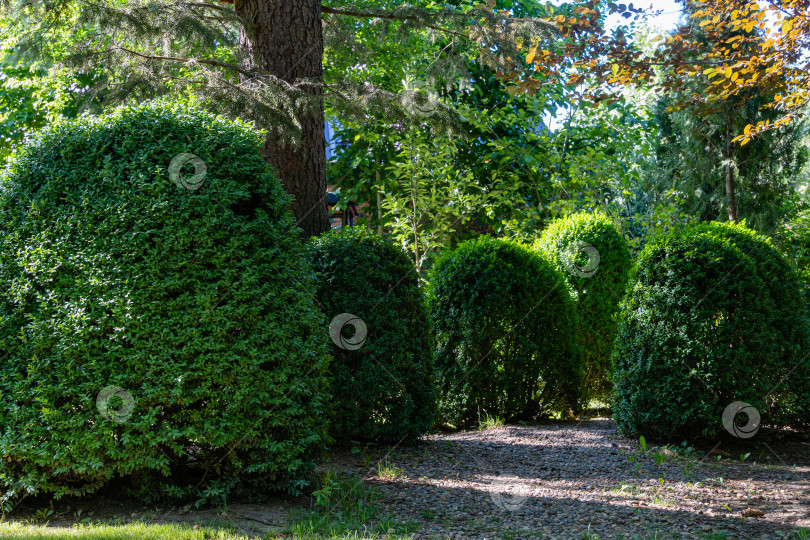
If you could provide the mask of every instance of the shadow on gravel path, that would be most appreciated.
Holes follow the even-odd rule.
[[[369,468],[352,455],[343,455],[343,465],[380,487],[383,493],[384,511],[400,519],[420,522],[417,537],[466,538],[585,538],[586,530],[601,540],[612,538],[711,538],[714,533],[726,533],[725,538],[788,538],[796,527],[810,527],[810,445],[805,441],[768,441],[768,446],[780,455],[762,465],[753,461],[768,456],[756,448],[732,447],[723,442],[704,458],[700,453],[680,454],[651,444],[645,453],[635,440],[620,437],[612,420],[599,419],[577,422],[519,426],[431,436],[417,446],[380,453]],[[750,454],[743,462],[739,457]]]

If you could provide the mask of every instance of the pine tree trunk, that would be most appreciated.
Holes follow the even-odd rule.
[[[254,58],[262,63],[261,67],[290,83],[304,79],[318,83],[323,83],[323,40],[321,23],[321,0],[235,0],[235,11],[253,26],[240,32],[240,46]],[[269,133],[263,151],[264,157],[274,168],[286,191],[294,197],[293,212],[306,237],[317,235],[330,229],[326,199],[326,167],[323,96],[322,85],[307,85],[319,102],[319,106],[304,113],[293,111],[301,122],[302,143],[295,147],[279,145],[276,136]]]

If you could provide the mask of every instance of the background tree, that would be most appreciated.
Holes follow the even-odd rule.
[[[641,165],[649,159],[657,127],[642,105],[642,100],[622,99],[612,103],[591,104],[586,102],[567,103],[565,98],[575,90],[550,79],[542,92],[531,94],[509,91],[509,83],[474,63],[468,64],[469,78],[453,85],[449,91],[443,85],[433,89],[435,100],[462,117],[459,136],[449,137],[425,122],[421,115],[412,116],[408,124],[390,126],[384,119],[342,123],[335,156],[329,165],[329,181],[341,189],[342,199],[367,202],[372,211],[367,214],[368,224],[399,236],[407,249],[413,241],[409,212],[413,192],[404,191],[414,167],[405,162],[405,147],[415,141],[432,155],[433,171],[422,168],[422,193],[436,192],[438,199],[423,198],[424,210],[429,208],[450,218],[450,222],[423,221],[424,232],[442,237],[442,248],[483,233],[530,238],[548,222],[571,212],[601,209],[628,222],[628,234],[638,242],[647,229],[634,214],[637,206],[635,198],[644,199],[641,189]],[[405,61],[392,56],[386,66],[367,66],[362,69],[399,71],[400,78],[409,71]],[[470,201],[459,215],[459,204],[444,204],[451,193],[457,196],[464,191]],[[378,219],[376,211],[378,193],[388,208]],[[459,192],[449,190],[443,183],[451,179]],[[401,85],[402,81],[391,75],[390,85]],[[439,223],[449,226],[439,232]]]
[[[627,86],[650,85],[658,92],[681,91],[691,78],[700,74],[712,76],[713,98],[718,101],[747,92],[773,96],[773,102],[762,105],[779,112],[778,118],[746,125],[736,136],[736,142],[744,143],[763,132],[784,126],[803,116],[810,101],[810,57],[806,53],[810,44],[810,0],[775,0],[763,2],[751,2],[747,0],[683,0],[693,21],[683,25],[669,37],[658,36],[658,45],[651,51],[645,51],[632,39],[633,25],[661,12],[602,0],[589,0],[578,4],[568,4],[559,8],[548,7],[548,18],[559,26],[561,38],[546,48],[539,41],[528,47],[526,53],[527,70],[504,65],[498,72],[500,77],[513,82],[517,91],[537,91],[550,75],[577,85],[590,76],[594,80],[578,94],[598,101],[619,99],[617,90]],[[617,14],[630,21],[630,26],[619,25],[608,31],[605,25],[606,14]],[[699,47],[701,40],[709,41],[713,47]],[[662,67],[667,76],[658,78]]]
[[[740,88],[732,94],[724,84],[717,84],[715,68],[706,69],[703,73],[685,72],[674,66],[666,66],[660,78],[671,85],[667,95],[667,112],[682,111],[672,117],[675,130],[680,130],[681,141],[677,141],[674,129],[671,139],[662,142],[676,152],[686,150],[692,138],[691,149],[696,152],[688,157],[693,167],[686,166],[684,175],[677,171],[676,176],[689,176],[689,169],[699,170],[697,192],[715,198],[717,185],[724,186],[727,219],[732,222],[741,219],[740,201],[744,196],[749,206],[745,213],[770,231],[776,219],[773,212],[778,206],[778,192],[786,188],[792,176],[801,165],[801,159],[794,151],[797,140],[795,130],[786,128],[771,131],[750,146],[748,138],[742,145],[735,144],[736,135],[750,129],[749,125],[769,123],[780,115],[772,109],[775,99],[773,91],[767,87]],[[706,58],[711,52],[730,42],[738,45],[735,50],[742,54],[757,49],[766,36],[762,31],[730,26],[709,31],[702,29],[713,22],[697,15],[703,13],[688,4],[684,13],[691,22],[688,36],[692,47],[680,55],[687,61],[697,58]],[[767,64],[756,67],[757,76],[768,77],[769,71]],[[720,217],[710,209],[704,219],[713,220]],[[675,35],[680,36],[684,31],[682,27]],[[726,79],[727,71],[719,78]]]
[[[787,120],[780,105],[787,80],[783,77],[786,58],[769,55],[767,62],[755,56],[773,46],[776,38],[765,23],[765,10],[733,9],[739,2],[705,1],[684,1],[686,22],[669,36],[653,38],[654,47],[644,48],[644,40],[630,39],[634,26],[619,26],[610,33],[604,31],[603,12],[619,13],[626,18],[639,21],[649,14],[624,4],[589,2],[572,10],[575,16],[556,15],[564,39],[551,50],[537,50],[526,59],[558,77],[566,77],[573,82],[587,82],[582,95],[592,100],[613,102],[619,99],[618,91],[629,86],[635,91],[646,86],[665,96],[667,114],[681,111],[660,124],[670,136],[658,149],[658,156],[680,188],[691,170],[700,172],[691,180],[686,198],[694,210],[702,205],[703,219],[715,219],[717,215],[717,180],[719,174],[724,190],[726,220],[737,221],[740,217],[738,190],[742,189],[748,205],[745,215],[769,230],[776,219],[774,194],[784,187],[785,181],[801,162],[794,153],[795,131],[785,128]],[[763,140],[758,148],[740,149],[737,143],[748,144],[754,133],[768,130],[768,126],[781,127]],[[521,87],[533,88],[541,79],[513,74],[505,75],[521,80]],[[659,190],[671,184],[670,179],[658,175]],[[780,23],[779,32],[787,32],[794,22]],[[803,15],[783,12],[778,18]],[[690,194],[697,192],[703,203]]]
[[[352,124],[339,131],[339,137],[350,144],[338,145],[336,158],[330,163],[329,176],[340,188],[342,199],[368,202],[374,209],[380,194],[381,220],[372,212],[368,220],[396,238],[412,255],[418,267],[428,266],[439,250],[487,230],[501,234],[516,234],[536,223],[537,207],[551,196],[553,187],[544,167],[551,140],[543,119],[556,105],[554,96],[511,96],[489,70],[469,64],[470,77],[464,85],[454,84],[449,92],[445,87],[436,89],[433,98],[462,118],[456,134],[449,134],[425,122],[421,115],[414,115],[407,124],[389,126],[384,119]]]
[[[691,18],[698,20],[702,31],[717,46],[712,50],[703,51],[702,64],[716,64],[705,69],[704,73],[710,75],[718,97],[722,99],[752,91],[775,96],[773,101],[762,105],[777,112],[776,118],[750,123],[736,139],[743,143],[764,132],[787,125],[803,116],[810,97],[810,57],[806,54],[810,43],[810,3],[806,0],[781,0],[761,2],[751,2],[744,0],[690,0]],[[682,68],[684,73],[695,73],[695,65]],[[682,28],[678,34],[688,35],[688,30]],[[722,39],[732,33],[732,38]]]
[[[653,159],[646,170],[651,177],[651,187],[656,190],[677,189],[682,195],[682,210],[704,221],[737,221],[744,218],[754,229],[769,233],[785,218],[784,194],[792,188],[796,174],[806,159],[806,151],[798,146],[798,133],[791,129],[787,134],[773,131],[764,134],[743,147],[733,141],[735,134],[759,119],[777,117],[775,111],[759,107],[764,98],[754,95],[746,99],[741,96],[728,99],[718,104],[713,111],[701,113],[689,108],[671,111],[669,104],[673,100],[665,97],[659,99],[656,105],[656,119],[659,124],[660,135]]]

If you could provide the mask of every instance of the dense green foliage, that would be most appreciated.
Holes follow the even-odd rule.
[[[765,27],[719,29],[745,10],[714,20],[691,2],[682,5],[682,29],[659,40],[640,13],[611,24],[621,4],[538,3],[534,0],[358,0],[347,10],[326,1],[317,21],[305,0],[277,1],[273,19],[256,18],[258,0],[218,2],[101,0],[97,2],[0,0],[0,161],[7,160],[26,137],[53,122],[156,96],[187,101],[264,129],[265,156],[296,200],[300,225],[313,234],[326,229],[325,183],[340,191],[339,209],[354,201],[364,213],[358,224],[379,230],[410,258],[409,266],[377,238],[358,231],[318,239],[304,263],[285,209],[287,201],[255,158],[256,141],[243,124],[184,132],[159,124],[109,137],[124,120],[84,123],[86,143],[67,124],[36,140],[5,177],[0,278],[6,300],[0,302],[0,358],[11,353],[8,384],[20,393],[48,369],[69,373],[58,392],[43,383],[0,418],[9,434],[36,425],[0,468],[13,496],[28,488],[90,490],[112,475],[136,472],[144,491],[179,493],[202,478],[197,496],[207,498],[241,489],[240,463],[258,463],[270,483],[292,485],[325,437],[329,416],[337,437],[392,441],[423,434],[435,412],[429,356],[436,352],[410,267],[423,279],[444,255],[446,259],[431,285],[446,420],[461,424],[486,413],[518,419],[554,412],[609,393],[617,306],[628,280],[627,244],[637,253],[660,234],[702,221],[745,219],[756,230],[773,237],[803,279],[804,299],[810,294],[810,206],[790,189],[807,183],[807,145],[801,118],[759,134],[792,108],[783,87],[793,80],[766,62],[725,66],[716,53],[724,43],[753,59]],[[658,425],[661,433],[713,431],[706,424],[737,386],[723,382],[726,370],[743,379],[764,368],[799,384],[803,378],[767,362],[793,362],[806,334],[793,274],[768,246],[744,230],[712,226],[655,241],[670,273],[650,268],[637,272],[639,299],[628,299],[621,320],[623,427]],[[68,407],[78,407],[74,428],[92,411],[72,365],[105,378],[135,395],[134,419],[116,428],[122,449],[84,437],[60,452],[52,475],[43,456],[72,437],[70,429],[31,458],[40,430],[65,427]],[[239,378],[249,365],[218,375],[245,356],[274,371],[278,388],[305,375],[301,395],[270,402],[267,383],[247,405],[221,402],[231,387],[256,388]],[[154,184],[167,176],[167,158],[217,137],[207,151],[208,177],[199,192]],[[801,425],[801,386],[762,394],[760,406],[776,425]],[[325,342],[330,319],[351,312],[368,325],[368,342],[351,351]],[[544,228],[539,262],[491,240],[445,255],[461,243],[487,233],[531,243]],[[601,261],[590,278],[568,270],[587,266],[587,251],[567,262],[568,248],[581,242],[595,246]],[[321,109],[338,134],[324,182]],[[321,400],[330,345],[334,356],[335,406],[329,414]],[[676,374],[649,387],[638,362],[671,358],[654,368]],[[739,284],[715,280],[724,264],[751,270]],[[701,376],[728,394],[703,407]],[[246,444],[228,436],[240,430],[286,442]],[[288,27],[310,24],[311,37],[271,30],[280,21]],[[301,292],[316,288],[326,313],[315,313]],[[682,412],[660,412],[671,394],[687,403]],[[75,457],[93,461],[70,477],[64,464]],[[662,43],[678,44],[673,62],[655,55]],[[633,58],[658,70],[639,77],[627,64]],[[121,369],[92,363],[111,354],[121,358]],[[303,327],[281,345],[280,324]],[[322,281],[308,286],[313,259]],[[324,219],[308,229],[304,211]],[[219,211],[234,214],[233,223],[223,223]],[[572,301],[553,287],[564,282]],[[232,421],[251,402],[256,410]],[[739,321],[754,321],[751,337]],[[171,473],[165,481],[143,471]],[[681,360],[695,370],[676,373]],[[608,50],[615,62],[596,62]],[[242,429],[253,418],[262,428]]]
[[[537,196],[551,196],[552,186],[544,174],[549,139],[543,121],[544,114],[559,104],[551,98],[518,96],[513,99],[490,71],[469,62],[470,73],[448,89],[435,90],[436,99],[463,117],[463,137],[452,135],[425,123],[425,116],[414,116],[410,123],[393,126],[387,117],[352,124],[341,119],[340,139],[352,144],[338,145],[329,169],[330,177],[350,199],[376,205],[377,193],[381,194],[381,219],[369,215],[372,225],[379,225],[410,254],[421,271],[429,267],[442,251],[486,230],[501,232],[507,222],[516,229],[529,228],[531,220],[524,217],[536,214]]]
[[[247,124],[227,121],[196,109],[160,104],[116,109],[111,115],[59,124],[37,135],[14,160],[0,179],[0,391],[0,456],[0,488],[6,500],[29,493],[80,494],[95,491],[113,477],[132,474],[144,496],[190,496],[209,501],[247,490],[274,488],[296,489],[325,442],[326,323],[306,290],[314,288],[314,278],[282,188],[259,153],[260,141]],[[195,153],[208,169],[197,188],[187,191],[170,178],[168,165],[180,153]],[[121,388],[105,407],[98,395],[109,385]]]
[[[600,213],[580,213],[556,221],[543,231],[541,238],[534,244],[534,248],[557,267],[575,300],[577,312],[577,336],[583,349],[586,368],[585,387],[590,397],[606,398],[612,389],[609,378],[610,362],[616,330],[614,317],[624,293],[631,265],[630,252],[626,241],[609,217]]]
[[[785,214],[784,197],[806,159],[806,151],[798,146],[798,131],[794,130],[767,133],[744,146],[728,144],[728,140],[741,132],[746,125],[777,118],[779,114],[776,110],[767,107],[769,100],[761,96],[740,96],[737,103],[726,103],[711,112],[699,113],[692,111],[669,111],[669,100],[661,97],[655,106],[655,117],[659,127],[660,137],[654,158],[649,161],[645,171],[650,180],[650,193],[672,190],[679,194],[679,209],[701,221],[728,220],[726,166],[731,166],[739,219],[745,219],[758,231],[771,233]]]
[[[781,227],[773,237],[787,259],[799,273],[805,292],[806,298],[810,288],[810,210],[802,210],[792,220]]]
[[[801,125],[796,123],[758,135],[742,144],[735,138],[751,126],[775,123],[783,113],[779,103],[783,90],[779,85],[754,88],[745,84],[729,95],[717,98],[717,80],[709,70],[686,74],[669,65],[665,79],[678,72],[679,83],[664,93],[658,94],[652,108],[659,135],[653,157],[646,168],[651,193],[676,192],[681,211],[694,216],[700,221],[738,221],[744,218],[757,231],[770,235],[785,216],[785,195],[807,158],[806,149],[800,147]],[[683,9],[684,17],[693,22],[688,44],[679,56],[679,61],[687,62],[702,58],[729,43],[742,57],[760,54],[758,41],[765,40],[764,32],[750,32],[731,24],[712,32],[713,21],[696,5],[686,2]],[[755,79],[768,77],[767,62],[758,62],[754,72],[746,75]],[[741,12],[729,6],[728,12],[732,19]],[[746,77],[743,70],[738,76]]]
[[[413,264],[403,251],[362,227],[351,227],[338,232],[327,233],[310,241],[310,254],[317,277],[316,295],[326,315],[332,320],[346,312],[361,320],[356,324],[338,320],[329,326],[333,335],[331,372],[332,403],[331,428],[337,438],[390,441],[411,440],[424,434],[433,425],[435,414],[435,395],[433,375],[433,343],[423,296]],[[347,340],[345,345],[339,334]]]
[[[385,117],[355,125],[340,118],[339,140],[349,144],[337,144],[329,169],[330,181],[339,187],[348,200],[367,201],[374,209],[381,194],[381,220],[374,213],[367,216],[372,226],[381,226],[410,252],[420,269],[428,268],[443,250],[484,232],[512,237],[533,238],[536,230],[552,219],[581,211],[603,210],[625,219],[631,233],[640,236],[652,232],[660,218],[653,209],[656,205],[639,193],[640,172],[655,131],[642,108],[623,100],[618,103],[569,107],[564,99],[565,89],[551,83],[543,94],[510,96],[506,83],[485,70],[470,65],[470,76],[449,91],[440,90],[441,102],[464,118],[464,136],[450,136],[424,123],[424,117],[416,117],[411,125],[394,125]],[[545,120],[551,115],[564,114],[552,130]]]
[[[711,436],[722,430],[721,414],[731,402],[746,401],[761,413],[763,425],[805,427],[810,423],[810,367],[805,357],[810,336],[797,275],[766,240],[742,226],[713,223],[677,230],[648,244],[640,254],[619,317],[619,328],[614,352],[615,416],[624,431],[656,436]]]
[[[437,382],[440,396],[439,411],[442,420],[456,425],[476,420],[479,415],[487,414],[507,419],[530,418],[579,406],[582,389],[582,362],[575,341],[575,317],[574,306],[562,277],[553,265],[517,243],[488,237],[482,237],[464,243],[438,260],[429,275],[428,303],[437,338]]]
[[[75,118],[81,110],[94,109],[93,105],[99,104],[98,94],[90,91],[90,85],[97,76],[97,72],[88,70],[74,74],[65,73],[53,68],[55,63],[65,55],[65,50],[77,41],[87,37],[87,31],[75,23],[70,29],[49,32],[48,39],[42,41],[39,50],[42,58],[35,59],[16,50],[21,35],[31,23],[30,19],[19,16],[26,10],[6,5],[0,12],[0,161],[5,161],[12,152],[14,146],[22,142],[25,136],[61,118]]]

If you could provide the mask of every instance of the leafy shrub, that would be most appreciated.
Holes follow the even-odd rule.
[[[585,366],[585,387],[589,396],[604,399],[608,398],[611,390],[610,375],[611,355],[616,332],[615,316],[625,290],[632,263],[627,242],[607,215],[581,213],[553,222],[534,245],[535,250],[554,264],[564,278],[576,304],[577,316],[577,334],[583,350]]]
[[[573,303],[561,276],[552,265],[527,249],[513,242],[486,237],[462,243],[457,249],[442,256],[430,272],[428,297],[429,309],[438,339],[437,376],[440,396],[439,407],[441,419],[456,425],[474,422],[480,413],[507,419],[529,418],[578,406],[582,388],[582,363],[575,342],[575,316]]]
[[[332,402],[331,426],[335,437],[389,441],[418,438],[432,426],[435,414],[433,345],[423,296],[413,264],[400,249],[362,227],[351,227],[338,232],[330,232],[313,239],[310,244],[311,260],[317,276],[316,295],[330,321],[330,331],[333,335],[331,374]],[[355,315],[359,321],[335,319],[343,314]]]
[[[224,120],[196,108],[152,103],[118,109],[106,117],[63,123],[37,135],[12,162],[0,179],[0,370],[0,456],[0,483],[6,501],[27,493],[84,494],[96,490],[113,477],[132,474],[143,493],[194,496],[208,501],[250,489],[285,488],[295,492],[326,440],[324,409],[326,378],[325,322],[309,293],[315,281],[283,190],[259,153],[261,141],[246,124]],[[190,152],[198,155],[207,169],[200,183],[185,170],[171,180],[168,168],[176,155]],[[183,180],[196,185],[184,190]]]
[[[619,328],[613,357],[616,387],[614,413],[622,430],[663,437],[713,435],[723,430],[722,413],[732,403],[739,400],[750,404],[760,412],[763,423],[773,426],[807,427],[810,401],[810,366],[807,361],[808,328],[801,301],[797,275],[766,240],[740,225],[708,224],[677,230],[648,244],[640,254],[619,317]]]

